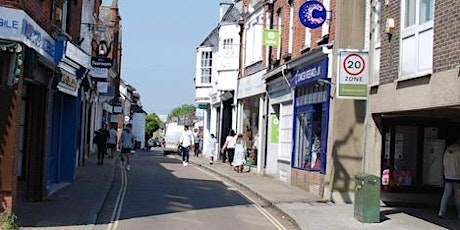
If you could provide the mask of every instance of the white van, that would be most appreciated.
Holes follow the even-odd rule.
[[[166,126],[165,143],[164,150],[165,154],[172,152],[179,152],[179,146],[180,138],[184,130],[184,126],[183,125],[179,125],[176,123],[167,123]]]

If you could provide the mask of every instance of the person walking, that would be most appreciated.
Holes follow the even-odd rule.
[[[208,143],[207,156],[210,160],[210,164],[212,165],[217,154],[217,140],[214,134],[210,134],[210,139]]]
[[[246,161],[246,147],[245,143],[243,139],[243,135],[242,134],[238,134],[236,141],[234,150],[235,150],[234,158],[232,162],[232,164],[235,168],[238,173],[242,173],[244,168],[244,165]]]
[[[115,128],[115,124],[112,124],[109,131],[109,136],[107,144],[107,147],[109,151],[109,155],[108,156],[109,158],[113,158],[115,150],[116,150],[117,138],[117,132]]]
[[[121,157],[122,167],[125,167],[127,171],[131,171],[130,162],[130,158],[131,150],[133,150],[135,141],[135,138],[132,132],[132,123],[131,125],[130,123],[126,125],[124,130],[123,131],[119,140],[119,146],[121,146]]]
[[[188,126],[184,126],[184,130],[181,135],[180,140],[180,144],[182,152],[183,165],[186,166],[188,165],[189,161],[189,153],[191,148],[193,148],[194,144],[194,136],[193,132],[189,130]]]
[[[200,146],[201,148],[200,143],[201,136],[202,135],[198,134],[194,137],[194,151],[195,157],[199,157],[200,153]]]
[[[97,156],[98,160],[97,165],[103,165],[104,157],[107,152],[107,139],[109,136],[107,129],[107,125],[105,123],[100,129],[95,132],[94,139],[95,144],[96,142],[97,148]]]
[[[228,158],[229,165],[232,166],[231,164],[232,164],[235,151],[234,150],[236,139],[235,135],[236,135],[235,131],[233,129],[229,131],[229,135],[226,138],[226,140],[222,148],[221,153],[223,153],[223,163],[225,163]]]
[[[441,200],[440,207],[438,215],[439,218],[444,218],[447,210],[447,203],[453,193],[456,205],[457,213],[457,217],[460,221],[460,138],[455,143],[449,146],[446,150],[443,157],[444,175],[444,192]]]

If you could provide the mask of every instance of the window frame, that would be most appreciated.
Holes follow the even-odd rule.
[[[201,51],[200,70],[200,83],[203,84],[211,84],[212,82],[212,66],[213,52],[211,51]],[[204,74],[205,72],[203,71],[208,70],[209,72],[209,74]]]
[[[415,47],[415,55],[411,53],[411,55],[414,55],[414,60],[407,59],[410,60],[413,65],[406,65],[413,67],[415,64],[415,72],[410,72],[410,70],[406,70],[410,73],[404,73],[406,69],[404,69],[406,59],[404,58],[404,40],[412,38],[416,40],[410,43],[419,46],[421,34],[429,32],[433,33],[431,40],[431,46],[433,46],[434,34],[434,22],[435,0],[432,0],[433,13],[431,19],[421,24],[420,23],[420,4],[422,0],[412,0],[415,1],[415,20],[413,24],[406,26],[406,0],[402,0],[400,4],[401,8],[400,32],[399,43],[400,41],[399,52],[399,64],[398,70],[399,76],[398,80],[405,80],[424,76],[429,75],[433,73],[433,47],[431,47],[431,55],[421,55],[420,52],[421,51],[419,47]],[[421,69],[420,61],[422,57],[431,58],[425,63],[431,63],[430,67],[424,69]]]

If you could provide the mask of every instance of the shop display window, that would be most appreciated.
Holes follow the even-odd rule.
[[[308,108],[302,111],[298,111],[296,115],[295,126],[296,127],[295,134],[295,143],[293,161],[293,167],[307,170],[318,171],[324,166],[321,152],[323,132],[323,113],[322,104],[317,104],[306,107]]]

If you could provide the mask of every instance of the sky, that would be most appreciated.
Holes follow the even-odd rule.
[[[195,90],[194,85],[196,49],[218,23],[220,0],[186,0],[180,1],[136,0],[119,0],[119,5],[122,22],[122,63],[121,78],[137,89],[141,96],[141,101],[145,111],[149,113],[153,112],[159,115],[168,113],[173,109],[183,104],[194,103]],[[110,5],[113,0],[103,0],[103,5]]]

